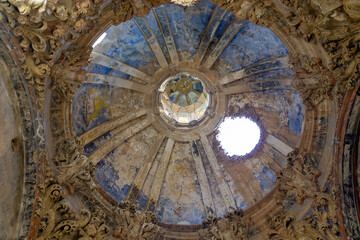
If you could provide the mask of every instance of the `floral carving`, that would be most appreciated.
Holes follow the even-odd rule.
[[[357,83],[360,76],[360,44],[360,14],[359,1],[354,0],[334,1],[317,0],[305,1],[282,0],[284,11],[279,11],[272,1],[228,1],[214,1],[228,10],[232,10],[238,18],[246,19],[266,27],[273,25],[281,26],[286,34],[302,38],[310,43],[323,45],[332,64],[326,64],[320,59],[307,56],[295,56],[292,60],[294,75],[293,86],[300,94],[308,107],[315,107],[325,98],[332,99],[335,90],[342,92],[349,90]],[[88,64],[91,48],[76,47],[78,38],[88,33],[99,24],[104,13],[101,0],[70,1],[44,0],[8,0],[0,4],[3,18],[13,30],[14,35],[18,37],[23,54],[20,59],[24,76],[35,92],[40,108],[44,104],[46,79],[50,82],[50,87],[60,91],[65,99],[69,100],[75,89],[84,81],[85,74],[84,67]],[[57,181],[49,177],[44,185],[39,186],[41,196],[37,200],[38,209],[36,213],[41,223],[38,239],[56,238],[61,239],[104,239],[109,233],[109,228],[105,225],[106,215],[100,210],[91,211],[83,209],[77,212],[69,207],[61,185],[71,185],[75,190],[86,186],[93,190],[91,175],[94,167],[82,154],[82,150],[75,140],[60,138],[55,143],[56,151],[54,161],[58,172]],[[337,219],[335,214],[336,206],[331,195],[320,191],[317,179],[320,174],[315,162],[309,155],[301,155],[297,149],[288,155],[288,167],[280,172],[277,182],[282,197],[289,197],[302,204],[305,198],[314,199],[312,213],[304,219],[298,221],[294,217],[281,214],[272,219],[267,239],[338,239]],[[164,231],[157,223],[156,217],[152,213],[136,211],[132,205],[123,202],[117,211],[118,225],[113,235],[121,239],[153,239]],[[204,239],[248,239],[251,221],[245,218],[241,211],[236,211],[220,219],[209,219],[200,233]],[[147,14],[152,6],[158,5],[160,1],[131,0],[126,2],[122,1],[115,1],[105,10],[113,16],[113,23],[117,24],[130,18],[132,14],[142,17]],[[185,3],[195,1],[179,1]]]
[[[113,237],[126,240],[130,240],[135,239],[144,240],[157,239],[161,234],[165,233],[165,229],[157,225],[156,224],[158,220],[156,216],[153,212],[141,212],[136,210],[135,205],[131,204],[128,202],[121,202],[118,209],[116,211],[118,224],[113,233]]]
[[[290,11],[287,17],[289,24],[289,32],[302,37],[306,40],[315,43],[319,42],[323,45],[332,61],[334,76],[340,84],[340,91],[344,91],[353,87],[359,76],[359,47],[358,43],[360,36],[359,28],[360,24],[359,19],[360,12],[359,3],[355,1],[331,1],[315,0],[312,6],[306,1],[290,1],[288,4]]]
[[[245,240],[249,239],[249,230],[252,223],[250,219],[244,217],[244,213],[243,210],[236,210],[229,213],[223,218],[216,218],[212,216],[208,217],[208,219],[203,223],[204,229],[199,230],[200,239],[208,239],[231,240]]]
[[[317,197],[315,198],[312,207],[311,212],[303,218],[305,219],[298,220],[294,217],[286,214],[284,212],[280,212],[272,216],[268,216],[268,222],[269,230],[266,236],[267,239],[286,240],[309,239],[336,240],[340,240],[339,231],[336,213],[336,206],[333,195],[322,191],[317,193]]]
[[[65,194],[62,189],[62,188],[51,176],[48,169],[47,179],[43,185],[39,186],[40,191],[40,195],[37,199],[37,204],[38,208],[36,212],[37,217],[40,219],[40,230],[37,239],[84,239],[106,239],[109,233],[109,229],[105,223],[106,214],[101,210],[96,210],[92,213],[86,209],[82,209],[77,212],[70,208],[71,205],[65,200]]]
[[[37,0],[33,1],[29,0],[9,0],[10,3],[16,7],[21,15],[27,15],[33,10],[38,11],[36,12],[40,14],[45,11],[46,4],[46,0]]]
[[[288,163],[286,168],[280,171],[277,177],[276,183],[277,183],[281,198],[285,198],[283,197],[294,199],[300,204],[302,204],[306,198],[315,198],[319,191],[319,187],[317,179],[322,173],[317,169],[315,160],[311,156],[307,155],[300,154],[298,148],[288,154],[287,159]]]
[[[295,89],[297,89],[302,98],[305,105],[311,108],[316,106],[325,98],[330,99],[334,98],[333,97],[332,91],[335,85],[336,81],[331,71],[324,66],[320,58],[311,58],[307,56],[302,56],[298,57],[293,57],[291,61],[293,66],[292,69],[295,73],[292,84]]]
[[[272,217],[268,217],[268,221],[270,230],[268,232],[265,239],[274,240],[285,240],[312,239],[318,239],[325,240],[320,233],[315,230],[310,224],[304,221],[297,221],[295,217],[288,215],[279,213],[281,214]]]

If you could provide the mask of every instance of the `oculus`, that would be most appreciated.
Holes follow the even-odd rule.
[[[232,118],[227,117],[220,125],[218,129],[217,139],[227,155],[231,157],[235,155],[239,156],[243,156],[248,154],[254,150],[260,140],[261,134],[260,128],[257,123],[248,118],[244,117],[240,117]]]
[[[188,124],[192,122],[196,122],[201,120],[204,116],[209,105],[210,100],[210,96],[206,90],[203,82],[197,77],[193,76],[189,73],[180,73],[165,80],[161,85],[158,90],[160,94],[160,103],[159,110],[171,121],[175,120],[177,122],[181,124]]]

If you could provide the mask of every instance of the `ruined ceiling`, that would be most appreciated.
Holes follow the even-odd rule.
[[[235,239],[360,239],[358,219],[359,203],[357,174],[359,95],[359,4],[358,0],[244,1],[176,1],[179,5],[165,1],[131,0],[127,1],[87,0],[31,1],[9,0],[0,4],[1,15],[0,26],[1,84],[3,125],[12,130],[0,132],[1,139],[13,138],[1,147],[1,166],[10,170],[3,173],[1,180],[9,178],[1,193],[13,197],[1,200],[1,222],[11,222],[12,227],[1,233],[0,238],[11,239]],[[228,157],[216,139],[218,127],[224,117],[246,116],[259,124],[262,138],[252,153],[241,157]],[[105,37],[99,44],[93,45],[104,32]]]
[[[108,29],[106,37],[93,48],[91,64],[87,68],[86,82],[74,94],[71,109],[71,124],[73,134],[79,137],[84,147],[84,153],[96,167],[94,179],[112,199],[118,202],[126,200],[136,204],[139,209],[155,211],[161,222],[176,224],[201,224],[210,213],[220,218],[233,209],[249,209],[273,189],[277,173],[286,165],[286,155],[299,145],[301,139],[305,109],[301,98],[290,84],[293,73],[290,68],[287,49],[278,37],[270,30],[246,21],[237,21],[232,14],[217,7],[209,1],[202,1],[188,8],[171,3],[155,8],[144,18],[135,18]],[[176,131],[156,117],[158,105],[153,96],[162,80],[174,71],[195,73],[208,76],[212,88],[210,96],[218,95],[216,108],[225,108],[214,112],[214,122],[196,123],[187,131],[175,126]],[[224,117],[243,116],[254,119],[262,128],[262,140],[250,156],[229,158],[221,148],[215,136],[217,127]],[[203,124],[210,125],[204,129]]]

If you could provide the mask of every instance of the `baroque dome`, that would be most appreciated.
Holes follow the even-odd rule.
[[[0,239],[133,240],[257,240],[360,239],[360,153],[360,35],[359,0],[170,0],[4,0],[0,5],[0,143],[0,194]],[[221,138],[225,123],[241,119],[252,122],[260,133],[251,150],[237,155],[230,152]],[[241,150],[255,135],[237,126],[231,128],[226,139]]]
[[[104,194],[116,202],[129,201],[135,204],[139,210],[154,211],[161,222],[171,224],[200,224],[210,215],[222,217],[236,208],[245,210],[253,206],[271,192],[275,185],[276,176],[286,164],[286,155],[299,145],[302,134],[305,109],[301,98],[291,84],[292,72],[288,57],[289,51],[277,36],[270,30],[244,20],[239,21],[231,14],[204,0],[191,7],[168,4],[155,8],[144,18],[136,17],[106,30],[104,39],[94,47],[85,82],[74,94],[71,109],[72,134],[78,136],[84,146],[84,153],[95,166],[94,179],[103,190]],[[247,116],[261,126],[261,140],[256,149],[246,156],[227,156],[216,138],[218,125],[227,117]]]

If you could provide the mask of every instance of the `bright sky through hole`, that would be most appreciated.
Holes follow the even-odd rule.
[[[106,37],[107,33],[105,31],[95,42],[92,46],[93,48],[97,45]]]
[[[220,143],[222,147],[225,151],[227,155],[231,156],[235,155],[242,156],[247,154],[251,152],[256,146],[260,139],[260,129],[258,125],[250,119],[243,117],[237,118],[232,119],[227,117],[220,125],[219,130],[219,134],[217,135],[217,139]]]

